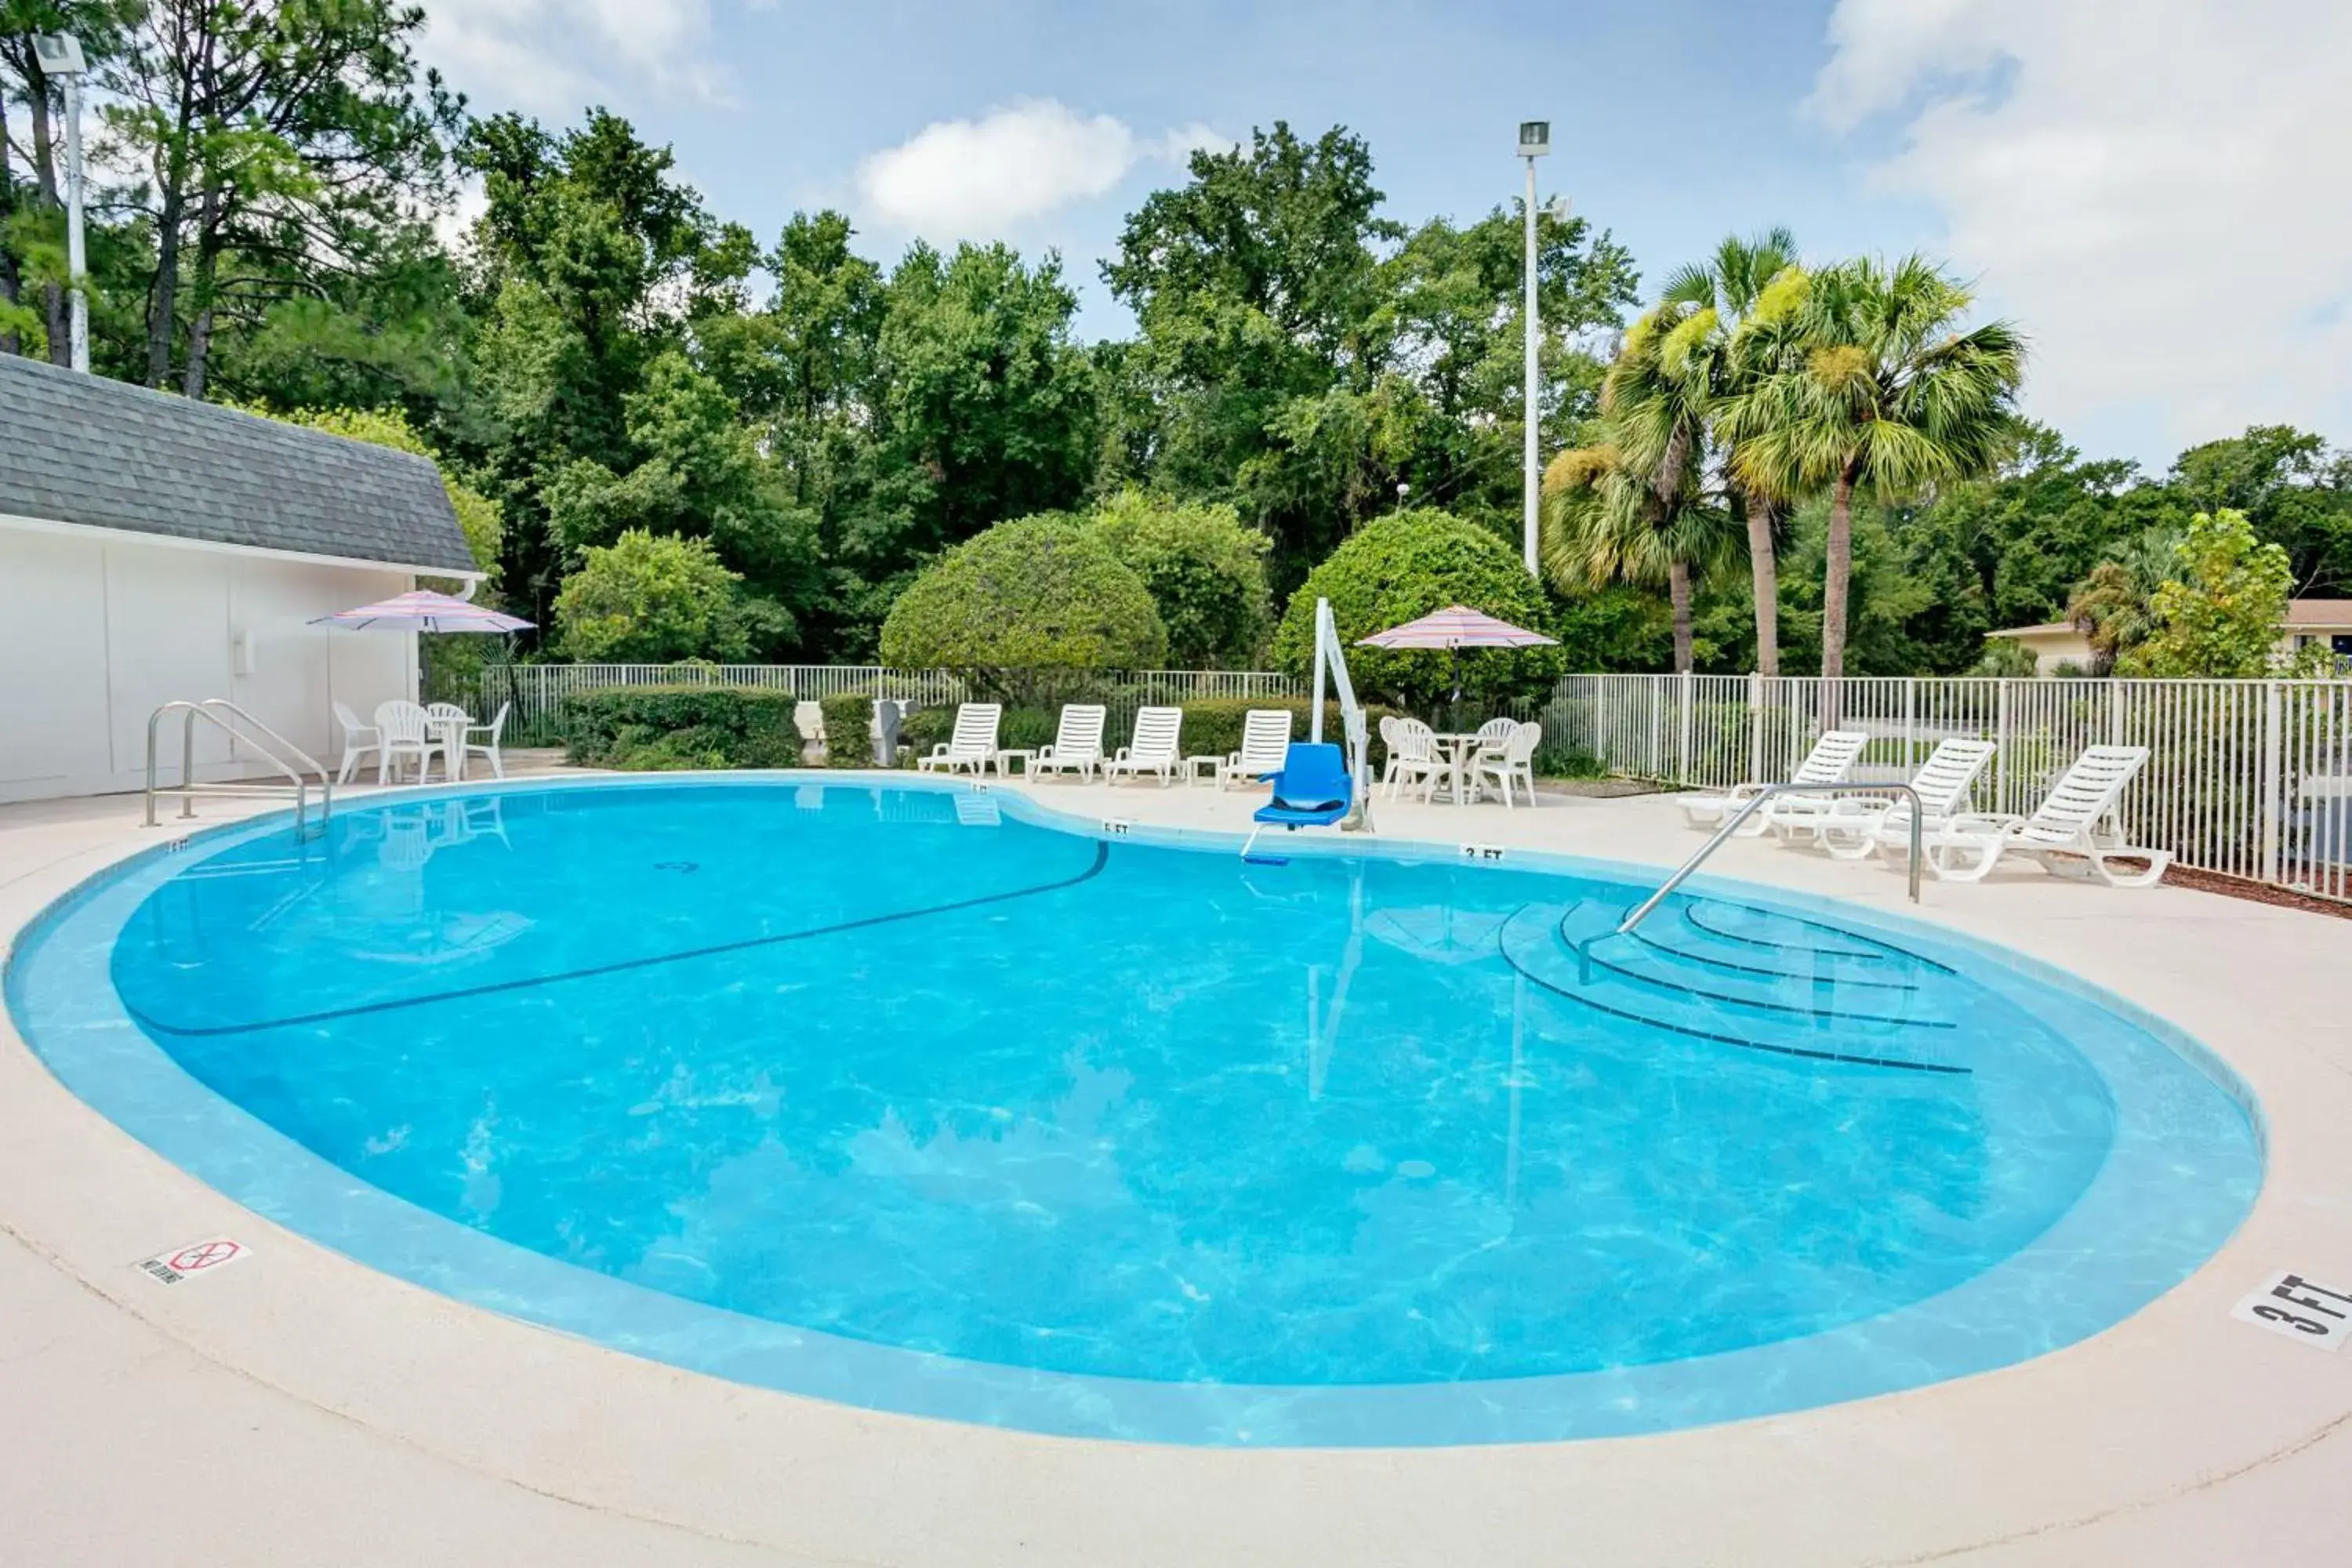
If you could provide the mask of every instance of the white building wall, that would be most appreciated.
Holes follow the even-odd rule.
[[[416,649],[413,634],[311,627],[309,619],[409,590],[414,578],[395,570],[152,542],[122,533],[0,526],[0,803],[143,788],[148,717],[164,701],[226,697],[331,767],[341,734],[331,704],[341,700],[365,719],[382,700],[415,695]],[[266,773],[199,721],[196,752],[200,773],[214,780]],[[177,780],[179,720],[165,720],[163,777]],[[239,638],[250,639],[250,658],[240,664]]]

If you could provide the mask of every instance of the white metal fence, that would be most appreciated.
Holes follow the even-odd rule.
[[[2028,814],[2083,748],[2094,744],[2147,745],[2151,758],[2120,804],[2121,822],[2133,842],[2172,850],[2182,865],[2341,898],[2352,897],[2352,682],[2055,679],[1758,678],[1737,676],[1586,675],[1567,678],[1539,708],[1548,743],[1590,755],[1608,773],[1699,789],[1786,777],[1822,730],[1859,729],[1874,737],[1854,776],[1874,782],[1904,778],[1946,737],[1992,739],[2000,751],[1976,801],[1979,809]]]
[[[2302,681],[2140,681],[2112,679],[1847,679],[1609,674],[1566,677],[1545,700],[1513,706],[1545,724],[1546,752],[1583,753],[1610,773],[1695,789],[1786,777],[1824,728],[1860,728],[1874,736],[1855,776],[1873,782],[1904,778],[1946,737],[1990,738],[2000,749],[1975,803],[1980,809],[2026,814],[2084,747],[2099,742],[2147,745],[2151,760],[2121,803],[2123,825],[2134,842],[2172,850],[2181,864],[2339,898],[2352,898],[2352,683]],[[686,682],[740,684],[787,691],[803,700],[867,691],[928,706],[961,700],[964,683],[950,673],[851,666],[546,665],[493,667],[429,692],[488,714],[510,702],[509,743],[549,744],[562,741],[562,705],[571,695],[608,687]],[[1108,703],[1112,733],[1123,732],[1138,706],[1200,700],[1304,697],[1304,682],[1276,671],[1109,672],[1089,679],[1087,699]]]

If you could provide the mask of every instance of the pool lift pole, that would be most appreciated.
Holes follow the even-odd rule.
[[[1323,738],[1327,676],[1336,692],[1340,708],[1345,748],[1351,784],[1350,812],[1339,825],[1343,831],[1373,831],[1367,779],[1368,730],[1364,713],[1352,688],[1344,652],[1328,600],[1318,598],[1315,616],[1313,696],[1310,715],[1310,742],[1320,743]]]

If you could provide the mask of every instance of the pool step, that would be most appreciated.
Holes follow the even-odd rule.
[[[1920,993],[1859,993],[1885,1000],[1874,1013],[1858,999],[1853,1008],[1816,1002],[1819,987],[1783,981],[1780,993],[1727,990],[1738,982],[1694,963],[1673,969],[1614,931],[1626,910],[1599,900],[1571,905],[1529,904],[1514,914],[1501,929],[1500,944],[1507,962],[1528,979],[1561,996],[1608,1016],[1681,1036],[1792,1058],[1931,1072],[1966,1072],[1966,1067],[1953,1059],[1957,1037],[1951,1019],[1928,1014]]]

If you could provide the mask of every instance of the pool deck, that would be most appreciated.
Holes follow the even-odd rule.
[[[2333,1558],[2352,1529],[2352,1361],[2231,1318],[2231,1306],[2282,1268],[2352,1293],[2352,922],[2170,888],[2135,892],[2076,884],[2026,868],[1974,886],[1928,884],[1917,917],[2023,950],[2126,995],[2210,1045],[2260,1096],[2269,1124],[2267,1183],[2245,1227],[2190,1280],[2109,1331],[2036,1361],[1925,1389],[1761,1420],[1631,1439],[1436,1450],[1216,1451],[1058,1439],[855,1410],[688,1373],[463,1306],[364,1268],[244,1211],[138,1144],[66,1092],[0,1020],[0,1563],[288,1564],[1253,1564],[1964,1565],[2197,1565]],[[1667,800],[1548,797],[1534,810],[1380,803],[1381,837],[1537,848],[1666,867],[1699,843]],[[0,942],[76,882],[165,835],[141,827],[135,798],[0,806]],[[1086,818],[1241,831],[1259,796],[1199,788],[1045,784],[1037,801]],[[1742,840],[1709,867],[1718,874],[1903,910],[1899,873]],[[236,1268],[165,1287],[134,1269],[136,1259],[218,1234],[255,1247]],[[232,820],[249,808],[217,799],[198,806],[204,822]]]

